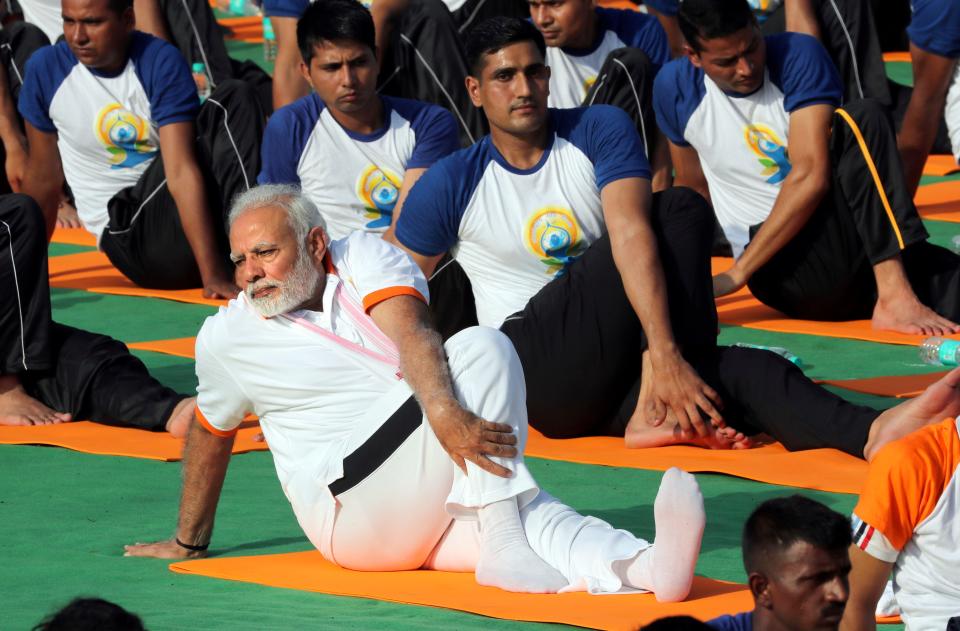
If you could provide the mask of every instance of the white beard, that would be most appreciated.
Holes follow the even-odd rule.
[[[267,319],[292,310],[314,298],[319,287],[321,274],[315,267],[304,247],[300,252],[293,268],[287,278],[280,282],[264,279],[247,285],[245,293],[250,303],[258,314]],[[255,292],[268,287],[276,287],[277,291],[270,295],[258,298],[253,297]]]

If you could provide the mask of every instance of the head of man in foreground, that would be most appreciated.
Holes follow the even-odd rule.
[[[743,95],[751,94],[763,85],[766,57],[766,46],[755,17],[746,0],[685,0],[680,6],[677,19],[685,40],[684,51],[692,64],[700,69],[725,92]]]
[[[236,198],[228,219],[231,260],[235,267],[235,281],[258,314],[264,317],[271,317],[298,309],[318,307],[326,277],[324,262],[327,252],[328,240],[321,217],[315,205],[299,193],[296,187],[285,185],[264,185],[249,190]]]
[[[780,630],[801,631],[838,629],[849,594],[848,576],[851,568],[848,551],[852,538],[849,519],[818,502],[799,495],[765,501],[751,514],[744,527],[742,543],[743,560],[755,606],[753,613],[753,629],[757,631]]]

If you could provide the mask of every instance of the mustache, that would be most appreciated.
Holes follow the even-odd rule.
[[[523,99],[519,99],[510,105],[510,111],[524,107],[534,106],[536,105],[535,101],[531,98],[525,98]]]
[[[281,285],[275,282],[263,279],[263,280],[248,283],[245,290],[249,298],[253,298],[255,293],[264,289],[279,288]]]

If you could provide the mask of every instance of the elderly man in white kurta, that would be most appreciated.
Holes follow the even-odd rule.
[[[197,341],[198,413],[187,443],[179,524],[172,540],[126,547],[128,555],[184,558],[204,555],[211,538],[214,515],[235,432],[247,412],[258,415],[283,488],[306,535],[327,560],[350,569],[377,571],[423,568],[474,572],[479,583],[524,592],[649,590],[662,600],[682,600],[688,592],[704,526],[703,500],[693,477],[674,468],[665,475],[655,503],[656,537],[653,545],[595,518],[582,516],[541,490],[525,466],[522,454],[527,432],[523,370],[509,340],[494,329],[475,327],[461,332],[443,345],[428,323],[426,281],[414,262],[402,251],[375,236],[357,232],[342,240],[328,241],[315,206],[288,186],[263,186],[239,197],[231,213],[231,252],[243,292],[204,324]]]

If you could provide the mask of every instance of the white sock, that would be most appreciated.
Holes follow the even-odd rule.
[[[530,548],[520,518],[516,497],[483,506],[478,512],[480,527],[480,557],[476,567],[475,576],[479,584],[497,587],[509,591],[535,593],[554,593],[566,586],[567,582],[561,573],[547,563]]]
[[[633,587],[652,591],[659,602],[675,602],[683,600],[689,594],[705,525],[705,514],[702,495],[694,476],[677,468],[671,468],[664,474],[654,505],[656,535],[653,546],[642,551],[633,559],[615,564],[614,569],[624,583]]]

